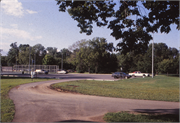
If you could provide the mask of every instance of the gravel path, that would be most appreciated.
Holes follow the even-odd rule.
[[[108,112],[129,111],[137,112],[158,113],[164,113],[179,114],[179,103],[177,102],[152,101],[146,100],[127,99],[117,98],[105,97],[76,94],[66,93],[62,92],[58,92],[49,88],[50,85],[54,83],[71,81],[76,79],[65,79],[63,80],[56,80],[32,83],[21,85],[12,89],[9,93],[10,98],[14,101],[16,113],[15,111],[15,116],[12,122],[48,122],[71,121],[92,121],[103,122],[102,118],[104,114]]]

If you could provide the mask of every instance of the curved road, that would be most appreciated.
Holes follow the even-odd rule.
[[[179,114],[179,103],[177,102],[152,101],[146,100],[127,99],[117,98],[105,97],[85,95],[60,92],[50,89],[49,86],[54,83],[71,81],[76,79],[64,79],[62,80],[56,80],[32,83],[21,85],[12,89],[9,93],[10,98],[14,101],[16,113],[15,111],[15,116],[12,122],[49,122],[72,121],[96,121],[103,122],[102,117],[105,113],[109,112],[128,111],[138,112],[157,113],[166,113]]]

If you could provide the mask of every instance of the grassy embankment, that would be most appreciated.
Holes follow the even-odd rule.
[[[10,98],[9,100],[8,92],[14,87],[19,85],[28,83],[37,82],[50,80],[52,79],[33,79],[33,80],[30,78],[23,78],[7,77],[1,77],[1,122],[11,122],[13,119],[15,112],[15,107],[13,102]]]
[[[123,80],[115,81],[98,81],[82,80],[69,82],[63,83],[59,83],[51,85],[52,88],[56,89],[60,89],[68,91],[75,92],[83,94],[100,96],[113,97],[122,98],[139,99],[150,100],[169,101],[178,102],[179,100],[179,77],[156,76],[155,76],[154,78],[149,77],[143,78],[139,78]]]
[[[168,101],[179,102],[179,77],[171,77],[160,75],[162,76],[156,76],[153,78],[149,77],[145,78],[138,78],[125,80],[113,81],[89,81],[85,80],[62,83],[51,85],[52,88],[57,89],[61,89],[65,91],[77,92],[78,93],[90,95],[103,96],[110,97],[123,98],[138,99],[151,100]],[[161,115],[162,114],[157,115],[149,114],[151,115],[143,114],[133,114],[126,112],[119,112],[117,113],[108,113],[104,116],[104,120],[108,122],[179,122],[179,117],[180,116],[171,114]]]

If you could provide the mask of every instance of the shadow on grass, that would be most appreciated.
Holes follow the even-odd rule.
[[[171,75],[167,75],[165,76],[172,77],[179,77],[179,74],[169,74]]]
[[[175,114],[179,115],[179,109],[136,109],[133,111],[140,113],[154,114],[158,113],[165,114]]]
[[[154,115],[146,116],[150,119],[159,120],[166,121],[175,122],[179,122],[179,115],[171,114],[164,114],[160,115]]]
[[[31,77],[11,77],[1,76],[1,79],[32,79]],[[32,78],[34,79],[32,80],[41,79],[52,79],[50,78]]]
[[[1,79],[30,79],[30,77],[11,77],[1,76]]]
[[[58,121],[54,123],[63,122],[91,122],[93,121],[89,121],[79,120],[65,120],[61,121]]]
[[[143,113],[137,114],[136,112],[132,113],[133,112],[129,113],[128,111],[122,111],[124,112],[113,113],[109,113],[105,114],[104,119],[107,122],[179,122],[179,115],[175,114],[151,114]]]
[[[178,122],[180,121],[179,118],[179,109],[138,109],[133,111],[140,113],[145,113],[150,115],[143,115],[149,119],[159,120],[166,121]]]

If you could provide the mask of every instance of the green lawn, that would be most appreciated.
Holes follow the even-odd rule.
[[[10,90],[12,88],[19,85],[28,83],[37,82],[51,80],[49,79],[33,79],[33,80],[29,78],[23,78],[7,77],[1,77],[1,122],[11,122],[13,119],[15,113],[15,109],[13,101],[9,99],[8,93]]]
[[[138,99],[150,100],[169,101],[178,102],[179,100],[179,77],[172,77],[160,75],[159,76],[155,76],[154,78],[149,77],[143,78],[139,78],[123,80],[115,81],[97,81],[83,80],[54,84],[50,86],[55,89],[61,88],[60,89],[79,93],[83,94],[92,95],[102,96],[111,97],[123,98]]]

